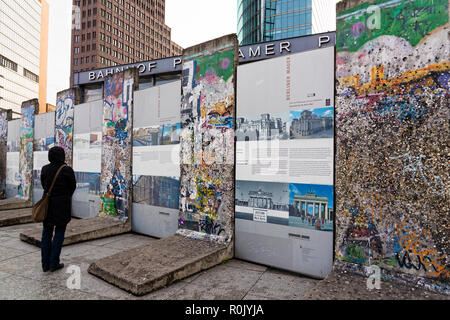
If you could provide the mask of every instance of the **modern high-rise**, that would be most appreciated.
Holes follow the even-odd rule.
[[[245,45],[260,42],[270,41],[335,30],[335,0],[238,0],[238,40],[241,45]]]
[[[146,60],[157,59],[181,54],[183,49],[171,40],[171,30],[165,23],[165,0],[73,0],[73,15],[71,65],[71,75],[78,72]],[[74,77],[71,76],[71,86]]]
[[[47,72],[49,7],[45,0],[0,0],[0,109],[12,109],[15,117],[19,115],[22,102],[32,99],[39,99],[40,107],[39,112],[46,112],[47,98]]]

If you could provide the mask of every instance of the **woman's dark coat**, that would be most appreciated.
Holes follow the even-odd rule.
[[[46,218],[43,223],[58,226],[65,226],[71,221],[71,210],[72,196],[76,188],[76,181],[73,169],[67,166],[61,170],[61,172],[57,178],[49,199],[49,205]],[[65,158],[65,154],[63,149],[59,147],[55,147],[49,150],[48,157],[50,163],[42,168],[41,177],[41,183],[46,194],[49,190],[54,177],[60,166],[64,164]]]

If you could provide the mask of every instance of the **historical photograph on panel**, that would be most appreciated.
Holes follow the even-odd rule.
[[[86,133],[82,134],[76,134],[74,135],[73,144],[73,149],[78,151],[81,150],[85,150],[90,148],[90,140],[91,138],[89,133]]]
[[[289,226],[304,228],[323,231],[333,231],[334,208],[333,203],[333,186],[323,185],[299,184],[290,184],[289,187],[290,192],[289,197]]]
[[[135,128],[133,134],[133,147],[152,146],[159,145],[159,140],[160,130],[159,126],[148,126],[150,127],[140,128]]]
[[[176,124],[171,124],[161,125],[160,128],[160,145],[166,145],[179,144],[180,139],[181,123],[174,123]]]
[[[305,139],[328,138],[334,138],[334,108],[319,108],[317,109],[308,109],[297,111],[290,111],[290,139]]]
[[[235,200],[236,210],[235,217],[239,219],[251,220],[259,222],[271,223],[275,224],[288,225],[289,195],[289,184],[285,183],[280,183],[253,181],[243,181],[241,180],[236,182],[236,196]]]
[[[236,135],[237,141],[249,141],[272,140],[287,140],[289,137],[289,113],[266,113],[243,117],[238,117],[236,121]]]
[[[101,149],[102,137],[102,133],[100,132],[91,132],[90,135],[90,148],[93,149]]]
[[[162,145],[170,145],[179,144],[180,139],[181,123],[176,123],[174,124],[158,125],[154,126],[144,127],[134,129],[133,143],[133,147],[155,146]]]
[[[50,138],[46,138],[34,139],[34,148],[33,148],[35,152],[42,151],[49,151],[55,144],[55,138],[53,137],[48,137]]]
[[[161,177],[153,176],[133,175],[133,202],[135,203],[166,208],[179,209],[179,198],[180,182],[178,177]]]

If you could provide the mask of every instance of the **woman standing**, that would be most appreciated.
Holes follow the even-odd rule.
[[[63,268],[64,264],[60,263],[60,256],[66,228],[71,219],[71,210],[72,196],[76,188],[76,181],[73,169],[65,165],[65,153],[63,148],[59,147],[54,147],[49,150],[48,159],[50,163],[42,168],[41,177],[41,183],[45,193],[47,193],[58,170],[62,166],[64,166],[55,181],[49,200],[47,215],[43,223],[43,230],[41,244],[42,267],[44,272],[51,271],[55,271]]]

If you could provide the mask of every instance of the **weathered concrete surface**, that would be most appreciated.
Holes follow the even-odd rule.
[[[299,300],[320,281],[302,277],[298,275],[235,259],[201,272],[144,296],[136,297],[88,273],[88,267],[97,260],[127,250],[145,245],[159,240],[131,233],[105,238],[64,247],[61,254],[61,261],[66,265],[65,269],[55,272],[43,273],[41,267],[40,249],[34,246],[19,240],[19,233],[28,228],[38,228],[38,224],[0,227],[0,300],[104,300],[242,300]],[[79,289],[71,290],[67,288],[67,281],[74,271],[67,273],[69,269],[77,266],[81,269],[81,283]]]
[[[33,222],[32,217],[32,209],[30,208],[23,208],[25,209],[8,210],[4,211],[0,211],[0,227],[10,226],[20,224],[24,224],[31,223]]]
[[[121,234],[126,233],[131,231],[131,225],[128,223],[119,222],[109,217],[94,217],[94,218],[78,220],[74,219],[68,224],[63,245],[66,246],[72,244],[88,241]],[[40,247],[42,232],[42,226],[32,230],[26,230],[20,234],[20,239],[26,242]]]
[[[31,208],[32,206],[32,202],[28,200],[26,200],[15,198],[10,198],[6,199],[0,200],[0,211],[27,208]]]
[[[179,235],[175,235],[171,237],[152,242],[148,245],[129,250],[97,261],[89,267],[88,272],[101,278],[106,281],[138,296],[144,295],[202,271],[211,268],[232,257],[233,248],[229,245],[215,243],[207,240],[194,239],[183,237]]]
[[[334,270],[327,278],[321,281],[303,297],[303,300],[450,300],[450,296],[440,293],[434,291],[430,291],[422,287],[401,284],[391,281],[385,281],[381,280],[380,289],[367,290],[367,277],[348,272],[338,270]]]

